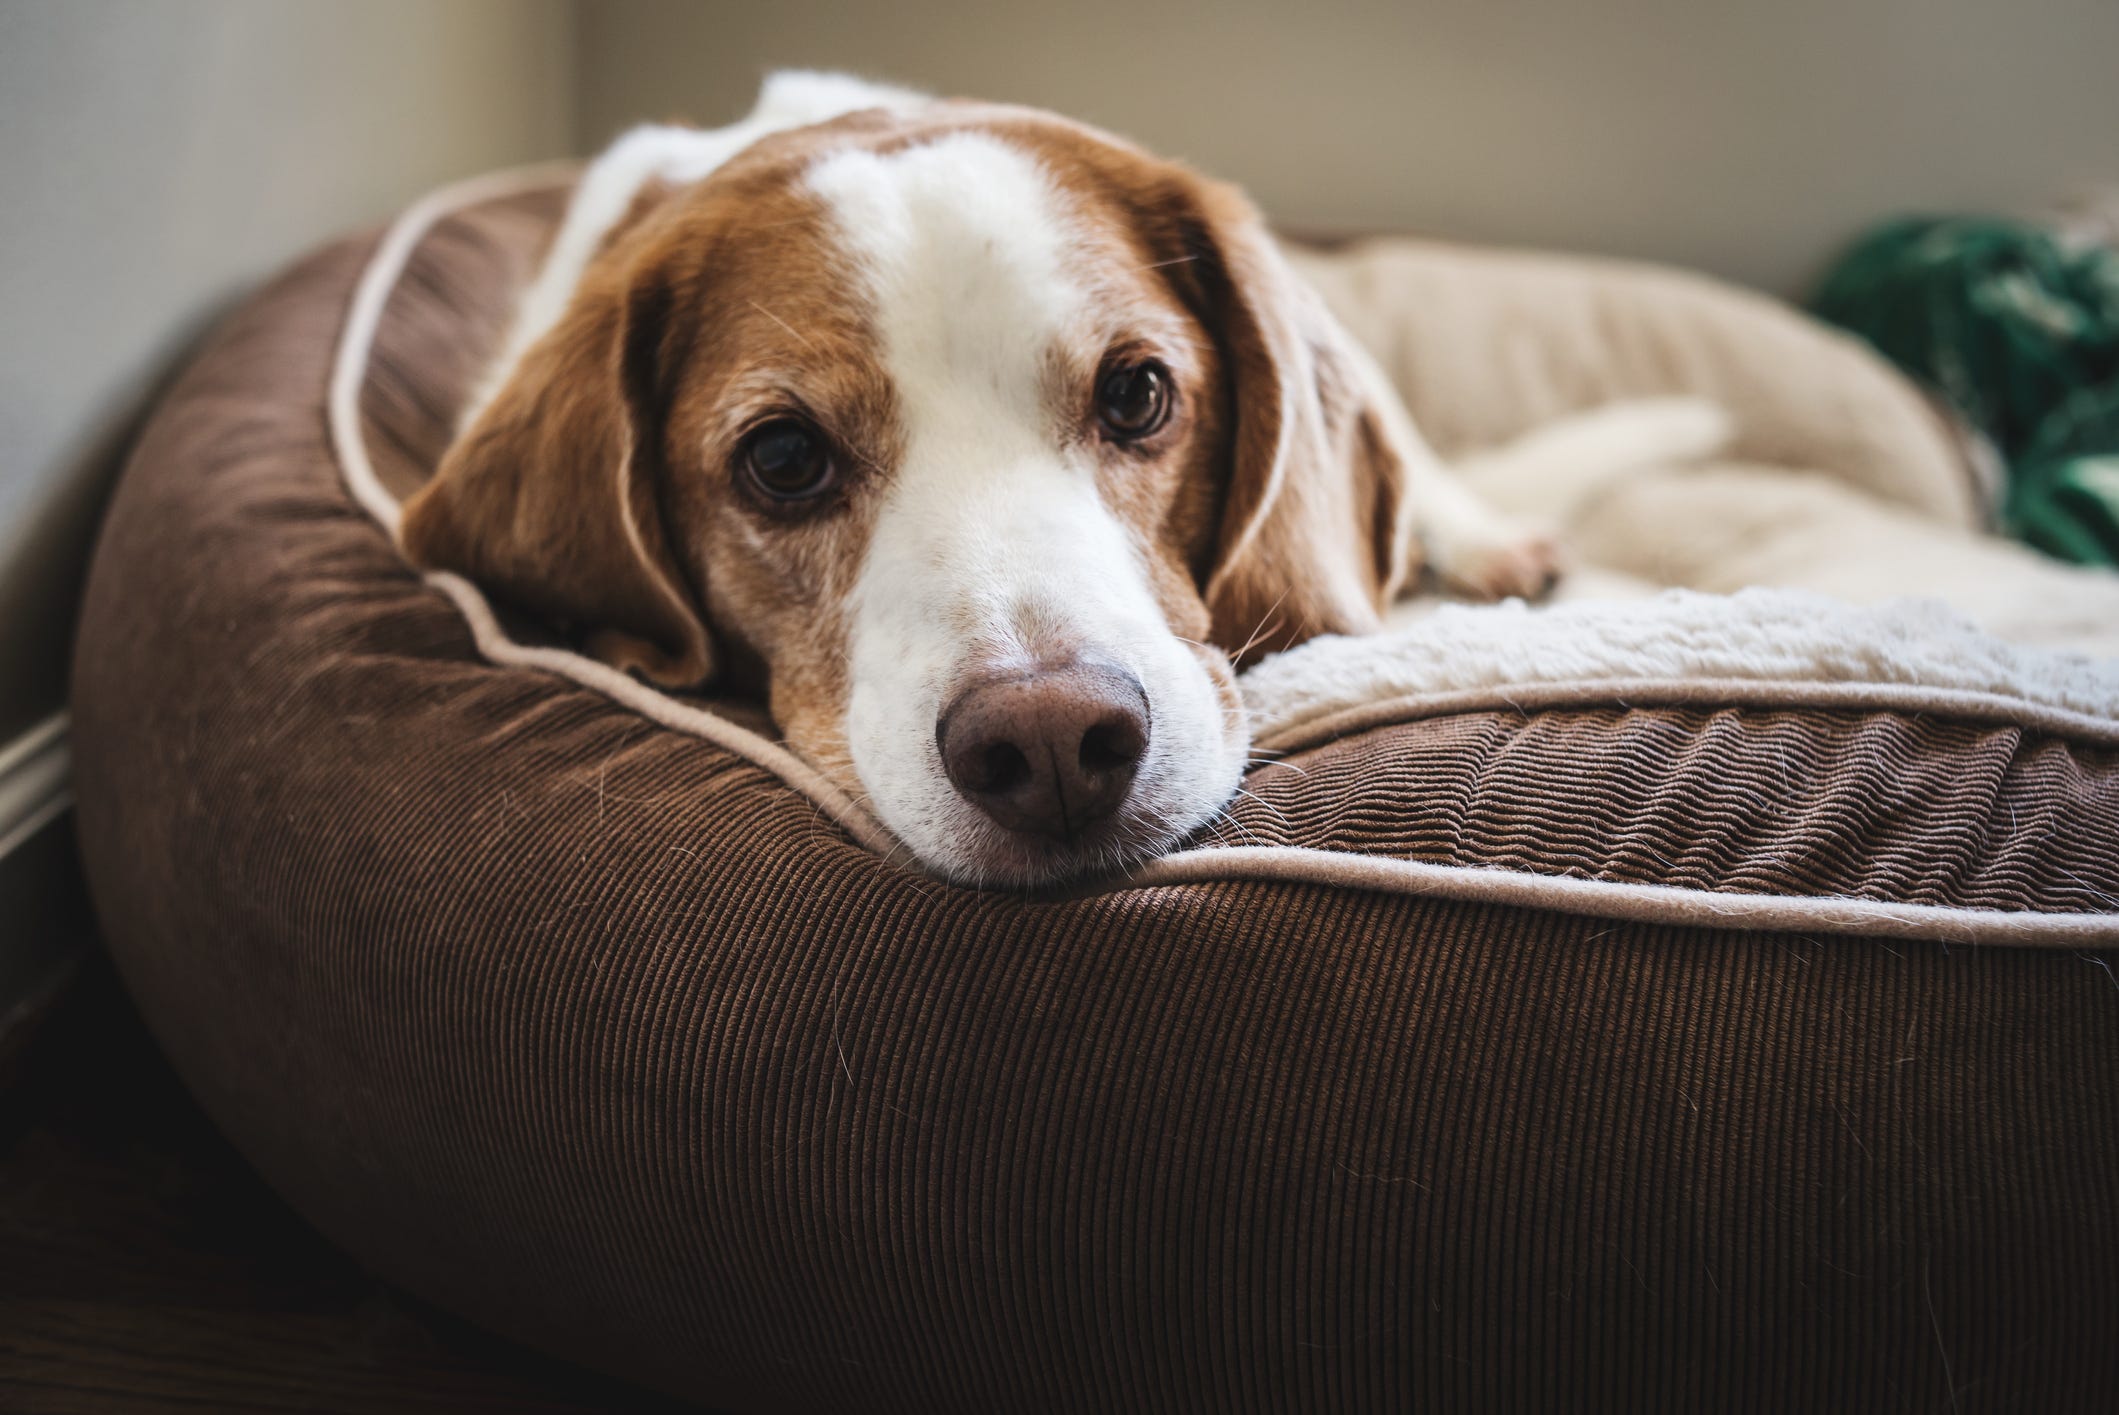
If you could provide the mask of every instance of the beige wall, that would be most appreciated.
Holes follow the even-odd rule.
[[[625,121],[680,112],[711,122],[740,112],[761,70],[780,65],[846,67],[936,90],[1059,107],[1245,184],[1283,225],[1327,229],[1413,228],[1456,236],[1674,260],[1782,292],[1800,289],[1848,234],[1880,215],[1910,208],[2009,208],[2044,203],[2080,181],[2119,178],[2119,0],[1139,0],[1067,0],[1057,3],[591,0],[581,10],[583,138],[594,146]]]
[[[116,443],[168,363],[228,301],[306,247],[351,225],[376,220],[428,186],[460,174],[570,152],[574,128],[571,7],[562,0],[0,0],[0,425],[0,743],[61,702],[60,667],[81,551]]]

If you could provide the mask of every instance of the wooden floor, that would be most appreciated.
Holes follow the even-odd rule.
[[[183,1092],[112,976],[94,966],[0,1077],[0,1410],[9,1415],[69,1415],[73,1412],[330,1412],[334,1415],[512,1412],[668,1411],[677,1407],[504,1344],[387,1289],[336,1252],[268,1191]]]

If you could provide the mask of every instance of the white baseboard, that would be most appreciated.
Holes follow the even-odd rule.
[[[0,1066],[4,1066],[43,1016],[50,1012],[93,945],[94,927],[71,834],[56,828],[73,802],[68,718],[62,711],[0,748]]]
[[[0,749],[0,860],[6,857],[66,811],[73,802],[68,714],[59,712]]]

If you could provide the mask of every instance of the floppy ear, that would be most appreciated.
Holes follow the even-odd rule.
[[[433,480],[405,505],[398,534],[405,554],[416,566],[457,572],[512,603],[587,630],[586,648],[593,656],[669,689],[697,686],[709,676],[714,663],[704,616],[669,539],[661,511],[662,369],[671,361],[668,283],[620,261],[593,266],[561,319],[527,350],[516,367],[447,451]]]
[[[1179,204],[1183,260],[1222,355],[1231,392],[1228,476],[1212,566],[1203,588],[1216,642],[1247,660],[1320,634],[1368,632],[1380,627],[1382,610],[1418,566],[1404,482],[1415,453],[1408,420],[1381,372],[1288,266],[1250,202],[1234,188],[1186,175]]]

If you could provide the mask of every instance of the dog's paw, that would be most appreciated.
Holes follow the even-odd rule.
[[[1456,541],[1436,556],[1435,573],[1453,590],[1476,599],[1499,600],[1515,597],[1537,600],[1555,586],[1564,568],[1559,544],[1551,534],[1522,528],[1494,526],[1490,534]]]
[[[1734,420],[1723,405],[1703,397],[1675,395],[1630,400],[1610,406],[1606,411],[1626,439],[1639,449],[1637,456],[1644,461],[1698,461],[1726,450],[1736,437]]]

